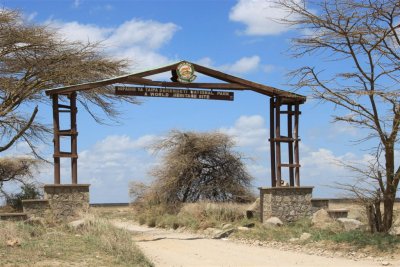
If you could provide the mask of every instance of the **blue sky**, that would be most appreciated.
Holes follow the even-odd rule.
[[[56,1],[42,0],[2,0],[4,8],[20,9],[28,21],[56,28],[65,39],[96,42],[101,40],[105,51],[110,57],[131,59],[130,71],[154,67],[183,59],[214,68],[250,80],[291,91],[287,72],[303,65],[341,64],[327,61],[321,55],[300,59],[291,58],[288,52],[290,38],[300,34],[300,30],[276,23],[273,19],[287,15],[284,11],[270,7],[270,0],[226,1],[128,1],[60,0]],[[142,105],[123,105],[119,108],[122,113],[119,124],[110,121],[108,126],[96,124],[82,108],[78,114],[79,183],[91,183],[91,202],[128,202],[128,185],[130,181],[151,181],[148,171],[161,160],[145,148],[172,129],[203,131],[218,130],[232,135],[237,143],[237,149],[253,160],[246,160],[248,169],[254,177],[254,188],[270,185],[268,130],[268,98],[253,92],[235,92],[235,102],[197,100],[140,98]],[[337,160],[363,162],[370,157],[362,146],[356,146],[349,141],[363,137],[363,132],[342,124],[331,124],[331,115],[336,111],[330,104],[319,104],[310,98],[301,108],[300,128],[301,146],[300,156],[302,185],[315,186],[314,197],[336,197],[338,192],[326,186],[336,181],[343,182],[349,181],[349,173],[333,162]],[[52,183],[52,166],[43,166],[39,179],[42,183]],[[51,123],[51,109],[42,105],[39,114],[42,122]],[[63,162],[62,182],[70,183],[68,170],[69,162]],[[42,147],[45,154],[51,160],[52,146],[50,141]],[[15,150],[21,154],[26,148],[20,143]],[[305,90],[299,93],[310,96],[310,92]]]

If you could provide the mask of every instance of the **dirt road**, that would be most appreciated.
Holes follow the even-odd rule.
[[[200,266],[204,267],[213,266],[257,266],[288,267],[292,266],[301,267],[359,267],[382,266],[381,262],[371,261],[357,261],[341,258],[331,258],[300,253],[289,251],[282,251],[272,248],[252,246],[233,242],[228,240],[219,240],[206,238],[192,234],[145,227],[126,222],[113,222],[117,227],[126,229],[138,233],[135,237],[137,244],[148,257],[154,262],[156,266]],[[392,262],[389,266],[400,266],[400,262]]]

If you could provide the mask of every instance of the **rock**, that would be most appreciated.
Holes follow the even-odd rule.
[[[226,230],[218,231],[218,232],[214,234],[212,238],[215,239],[219,239],[228,237],[228,236],[234,232],[234,229],[230,229]]]
[[[390,264],[390,263],[386,261],[382,261],[381,264],[383,266],[389,266]]]
[[[295,242],[299,241],[299,238],[291,238],[290,237],[289,242]]]
[[[283,222],[277,217],[272,217],[268,219],[263,223],[266,226],[274,226],[272,227],[282,226],[283,224]]]
[[[31,217],[24,221],[24,222],[30,225],[37,226],[44,226],[45,224],[44,219],[42,218],[35,217]]]
[[[85,223],[86,222],[82,219],[78,219],[80,220],[71,221],[73,222],[68,223],[69,226],[75,229],[78,229],[83,228],[83,227]]]
[[[393,236],[400,236],[400,226],[392,226],[388,233]]]
[[[320,209],[312,215],[312,225],[317,228],[324,229],[329,228],[334,222],[334,220],[333,220],[325,209]]]
[[[302,233],[300,237],[300,240],[304,241],[309,239],[313,236],[309,233]]]
[[[7,246],[12,247],[21,246],[21,241],[18,239],[16,238],[12,238],[14,239],[7,240],[6,243]]]
[[[337,221],[340,222],[343,227],[344,227],[345,231],[348,231],[360,229],[365,225],[363,223],[359,221],[354,219],[344,218],[338,218]]]
[[[255,225],[255,223],[248,223],[241,226],[243,226],[249,228],[253,228]]]
[[[223,230],[227,229],[232,228],[232,224],[224,224],[222,227]]]
[[[248,218],[252,218],[257,216],[258,213],[259,215],[260,209],[260,198],[257,198],[246,210],[246,217]]]
[[[242,226],[237,227],[237,230],[242,231],[249,231],[250,229],[250,228]]]

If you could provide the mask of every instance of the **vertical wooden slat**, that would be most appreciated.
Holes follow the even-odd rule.
[[[288,143],[288,148],[289,166],[289,170],[290,186],[294,186],[294,176],[293,157],[293,142],[291,139]],[[288,138],[292,139],[293,137],[293,126],[292,115],[293,117],[292,110],[292,105],[288,103],[287,108],[288,112],[287,116],[287,122]]]
[[[77,155],[77,130],[76,117],[77,113],[76,100],[76,92],[72,92],[70,96],[70,100],[71,112],[70,111],[71,132],[73,133],[71,136],[71,155],[74,157],[71,157],[71,168],[72,184],[77,184],[78,180],[77,171],[77,158],[74,156]]]
[[[58,156],[60,152],[60,139],[59,132],[60,128],[59,121],[59,114],[58,99],[58,95],[56,94],[52,96],[53,119],[53,133],[54,153],[53,155],[54,159],[54,184],[60,184],[60,157]]]
[[[299,138],[298,134],[299,128],[299,104],[295,104],[295,109],[294,132],[294,140],[295,138],[294,145],[294,154],[296,167],[295,168],[295,184],[296,186],[300,186],[300,171],[299,152]]]
[[[280,97],[276,97],[275,110],[275,139],[276,159],[276,183],[277,187],[281,186],[281,178],[282,180],[281,173],[281,145],[280,140],[281,136],[280,131],[280,118],[281,114],[280,111],[281,101]]]
[[[275,104],[274,99],[272,96],[270,99],[270,149],[271,169],[271,186],[274,187],[276,186],[276,170],[275,159],[276,155],[275,154],[275,139],[274,141],[275,135],[275,117],[274,119],[275,113]]]

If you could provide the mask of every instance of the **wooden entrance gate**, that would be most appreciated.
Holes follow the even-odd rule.
[[[165,89],[161,94],[147,96],[190,98],[199,98],[199,89],[209,89],[202,91],[225,90],[239,91],[248,90],[270,97],[270,131],[271,187],[282,187],[282,168],[288,168],[289,178],[289,185],[299,187],[300,183],[299,134],[299,125],[300,105],[307,101],[304,96],[282,90],[272,87],[253,82],[196,64],[185,61],[181,61],[167,66],[104,80],[46,90],[46,94],[52,98],[53,104],[54,152],[54,184],[61,184],[61,171],[60,158],[71,158],[71,184],[78,184],[78,173],[77,162],[78,158],[77,145],[77,94],[81,91],[91,90],[97,88],[102,88],[106,90],[115,90],[112,86],[116,84],[135,85],[144,88]],[[193,83],[194,76],[194,70],[205,75],[223,81],[216,83]],[[170,71],[172,75],[171,82],[153,80],[145,77]],[[60,113],[70,113],[70,127],[66,129],[60,129]],[[70,151],[61,151],[60,138],[70,138]],[[212,94],[214,99],[225,100],[233,100],[233,93],[227,92],[227,94]],[[282,136],[281,129],[282,115],[287,117],[287,134]],[[287,160],[282,161],[282,144],[287,144]],[[182,65],[193,68],[182,74],[176,73]],[[128,94],[145,96],[143,90],[135,89]],[[59,104],[60,96],[68,98],[69,104]],[[173,93],[180,90],[181,94]]]

